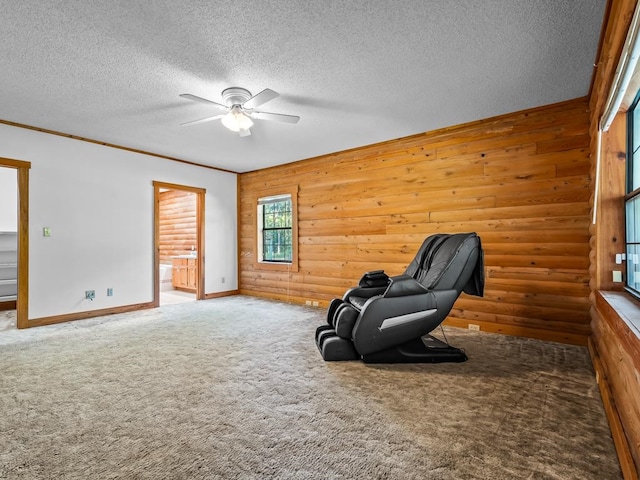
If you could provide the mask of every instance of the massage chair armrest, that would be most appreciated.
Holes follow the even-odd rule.
[[[342,298],[344,301],[348,301],[349,297],[354,296],[364,298],[369,298],[383,294],[387,288],[390,282],[390,277],[382,270],[377,270],[364,273],[359,281],[359,285],[346,291]]]
[[[359,281],[358,286],[363,287],[384,287],[388,286],[390,280],[388,275],[382,270],[373,270],[375,271],[370,271],[363,274]]]
[[[376,296],[382,295],[386,290],[388,286],[376,287],[366,287],[356,286],[358,287],[353,287],[346,291],[342,298],[344,301],[348,301],[351,296],[366,298],[370,298]]]
[[[412,277],[408,275],[404,274],[399,276],[390,277],[390,282],[384,294],[386,298],[407,296],[414,295],[419,295],[427,293],[428,289]]]

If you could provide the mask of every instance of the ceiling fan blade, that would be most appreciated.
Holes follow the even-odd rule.
[[[220,115],[216,115],[207,117],[197,120],[187,122],[179,124],[182,126],[192,125],[211,121],[221,118],[225,116],[224,114],[218,114]]]
[[[300,118],[299,116],[290,115],[273,113],[265,112],[259,112],[255,111],[250,114],[254,118],[265,120],[277,121],[294,124],[298,122]]]
[[[228,111],[229,107],[197,96],[190,94],[180,94],[179,96],[186,99],[201,103],[208,104],[212,105],[224,111]]]
[[[252,109],[261,105],[279,96],[277,92],[267,88],[250,98],[242,104],[243,108]]]
[[[245,129],[243,129],[239,130],[239,136],[242,137],[250,136],[251,134],[251,132],[249,128]]]

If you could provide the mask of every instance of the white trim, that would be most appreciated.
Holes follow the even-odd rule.
[[[595,183],[594,194],[593,213],[592,224],[596,224],[598,204],[599,194],[600,173],[601,163],[601,152],[602,132],[599,128],[597,134],[596,167]]]
[[[400,325],[412,322],[413,321],[427,317],[437,312],[437,309],[431,309],[429,310],[421,311],[402,315],[388,318],[384,320],[379,328],[380,331]]]

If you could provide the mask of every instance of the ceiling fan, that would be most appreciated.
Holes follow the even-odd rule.
[[[180,94],[180,97],[197,102],[212,105],[223,113],[180,124],[185,126],[221,119],[222,124],[230,130],[238,133],[242,137],[251,135],[250,129],[253,124],[253,119],[277,121],[296,124],[300,118],[299,116],[265,112],[255,110],[255,108],[279,96],[278,93],[268,88],[253,96],[248,90],[238,87],[231,87],[222,91],[222,97],[225,105],[190,94]]]

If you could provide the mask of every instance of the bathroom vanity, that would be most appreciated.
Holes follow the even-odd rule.
[[[178,256],[172,257],[172,284],[175,289],[187,291],[191,292],[195,292],[197,288],[197,280],[198,276],[197,267],[197,257],[193,255],[180,255]]]

